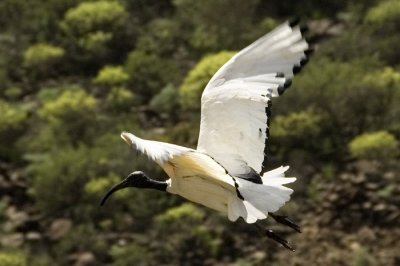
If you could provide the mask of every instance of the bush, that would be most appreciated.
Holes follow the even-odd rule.
[[[389,0],[385,1],[382,1],[378,2],[378,4],[370,9],[367,13],[365,20],[368,22],[376,23],[381,24],[389,22],[400,22],[400,2],[396,0]]]
[[[165,213],[161,214],[156,217],[156,223],[160,225],[168,227],[171,226],[178,228],[184,224],[190,224],[194,222],[199,222],[204,218],[204,214],[201,209],[197,208],[194,204],[190,203],[183,203],[182,205],[172,208],[168,209]]]
[[[0,134],[8,130],[12,130],[20,128],[22,124],[26,119],[27,117],[27,113],[20,107],[18,107],[14,104],[12,104],[2,100],[0,100],[0,114],[1,112],[0,121]]]
[[[65,90],[55,99],[45,101],[39,112],[40,117],[54,123],[67,122],[72,122],[89,114],[94,112],[97,102],[95,98],[87,93],[86,91],[79,87],[72,87]]]
[[[132,108],[131,107],[135,105],[135,102],[136,98],[134,93],[127,89],[123,87],[115,87],[111,89],[106,98],[106,102],[107,106],[110,110],[117,111],[128,111]]]
[[[321,130],[321,123],[324,117],[321,113],[316,111],[312,109],[307,109],[307,110],[299,112],[289,114],[284,116],[282,115],[276,117],[273,122],[273,126],[271,128],[271,138],[277,138],[300,139],[305,140],[317,137]]]
[[[385,131],[377,131],[379,132],[365,133],[358,136],[352,140],[349,144],[349,149],[351,154],[355,157],[362,159],[374,159],[383,161],[394,158],[398,153],[398,149],[399,147],[398,142],[395,137],[391,134]]]
[[[18,252],[6,252],[2,251],[1,253],[0,251],[0,265],[5,266],[24,266],[28,265],[27,262],[26,257],[25,255]]]
[[[171,84],[168,84],[167,86],[162,89],[160,93],[159,93],[153,97],[150,103],[150,107],[155,110],[159,112],[174,113],[176,113],[179,106],[178,90]]]
[[[129,78],[128,74],[127,74],[121,66],[104,66],[98,73],[95,79],[94,80],[95,83],[105,85],[112,86],[116,86],[123,85]]]
[[[59,89],[57,88],[48,89],[40,95],[43,99],[42,105],[38,110],[38,115],[42,122],[44,122],[43,127],[39,127],[40,133],[36,142],[47,147],[50,140],[56,141],[57,145],[61,145],[64,143],[69,144],[73,143],[75,145],[82,142],[90,142],[97,133],[98,129],[104,124],[97,122],[98,100],[89,94],[83,89],[78,86],[67,86]]]
[[[65,52],[63,48],[44,43],[39,43],[29,47],[24,53],[23,57],[24,61],[24,65],[28,67],[37,67],[42,65],[54,63],[55,62],[64,56]]]
[[[227,0],[202,1],[180,0],[173,1],[179,20],[183,22],[188,31],[190,45],[199,50],[216,52],[222,49],[237,49],[245,46],[246,42],[242,41],[248,36],[254,27],[252,22],[254,18],[252,15],[257,8],[257,4],[260,0],[251,0],[247,1],[235,0],[225,1]],[[240,17],[240,23],[237,22]]]
[[[334,146],[331,138],[326,135],[330,133],[330,126],[327,118],[327,114],[323,111],[311,108],[298,112],[293,112],[286,115],[277,115],[271,122],[269,148],[271,154],[280,156],[284,161],[286,157],[291,158],[296,161],[312,159],[312,155],[316,157],[320,160],[327,157],[331,157],[337,150]]]
[[[205,212],[192,203],[184,203],[179,206],[170,208],[163,213],[155,217],[155,225],[154,229],[160,243],[156,245],[157,251],[161,256],[163,261],[174,264],[185,264],[189,263],[197,264],[201,264],[202,258],[211,256],[216,257],[222,242],[216,230],[206,225],[204,220],[206,216]]]
[[[98,1],[83,2],[75,7],[68,10],[65,14],[63,19],[59,25],[67,37],[66,42],[71,49],[72,55],[80,62],[87,60],[95,60],[97,64],[102,60],[110,61],[115,53],[116,47],[124,47],[123,43],[123,38],[126,34],[125,28],[128,21],[128,14],[123,5],[116,1],[111,1],[102,0]],[[80,47],[82,50],[75,48]]]
[[[368,84],[372,84],[377,87],[384,88],[388,88],[396,90],[400,85],[400,73],[394,69],[390,67],[385,67],[383,68],[371,73],[369,73],[365,76],[364,81]]]
[[[31,191],[39,208],[46,213],[50,213],[67,208],[74,205],[81,200],[84,195],[83,191],[85,183],[90,177],[88,171],[93,168],[94,158],[91,157],[90,150],[84,146],[78,148],[64,147],[53,152],[49,152],[45,155],[38,157],[31,157],[31,163],[29,169],[34,177]]]
[[[395,85],[385,86],[391,83],[397,84],[395,76],[389,79],[381,77],[385,71],[378,62],[372,59],[360,59],[349,62],[341,62],[333,61],[327,58],[316,58],[312,65],[308,66],[300,76],[295,78],[294,87],[279,99],[279,103],[274,106],[273,111],[286,113],[295,109],[299,110],[311,107],[328,114],[332,132],[328,133],[334,138],[341,138],[346,141],[339,146],[344,145],[354,136],[366,131],[373,131],[382,128],[389,128],[398,121],[389,113],[394,113],[400,109],[396,103],[400,98],[400,94],[396,92]],[[370,83],[370,79],[376,80]]]
[[[139,50],[134,50],[129,54],[125,65],[126,71],[130,77],[130,83],[134,91],[141,94],[143,97],[144,101],[148,101],[169,83],[175,83],[178,78],[179,72],[179,64],[173,60],[169,59],[164,59],[155,54],[146,52]]]
[[[85,184],[84,189],[85,193],[99,197],[103,196],[106,191],[115,184],[119,181],[119,177],[114,174],[112,174],[105,177],[97,177],[94,179],[92,179]],[[115,196],[116,196],[120,195],[117,192]]]
[[[206,56],[199,61],[196,65],[187,75],[179,89],[181,104],[184,109],[191,109],[198,110],[200,107],[200,103],[201,95],[208,82],[211,78],[223,64],[227,62],[236,52],[230,51],[224,51],[219,53]]]
[[[81,36],[89,33],[103,30],[111,32],[124,26],[128,17],[127,13],[123,6],[118,1],[108,1],[100,0],[102,1],[86,2],[80,3],[79,5],[67,11],[61,24],[61,27],[67,32],[76,36]]]
[[[83,48],[88,51],[90,51],[94,54],[103,55],[107,52],[107,48],[106,44],[113,38],[113,34],[108,32],[99,31],[95,31],[97,32],[88,33],[85,37],[80,39],[78,42],[79,46]]]
[[[149,261],[151,261],[152,257],[150,253],[143,245],[140,245],[133,243],[121,246],[117,245],[112,246],[110,253],[113,258],[113,266],[124,266],[139,265],[137,266],[145,265],[149,265]]]
[[[176,20],[163,18],[158,18],[153,20],[147,25],[145,29],[146,33],[140,36],[137,42],[136,50],[139,50],[151,53],[154,53],[161,56],[165,56],[170,57],[172,53],[176,53],[180,45],[182,45],[180,42],[180,38],[182,38],[182,32]]]
[[[12,158],[18,155],[19,151],[13,145],[23,133],[25,128],[25,124],[27,120],[27,112],[17,105],[6,102],[7,101],[0,100],[0,153],[0,157],[7,158]]]
[[[105,255],[109,249],[107,242],[101,236],[95,227],[89,222],[78,224],[73,224],[69,232],[62,237],[58,242],[54,244],[54,253],[57,259],[58,265],[71,265],[71,260],[65,257],[65,254],[78,252],[83,250],[92,252],[97,259],[104,259]]]

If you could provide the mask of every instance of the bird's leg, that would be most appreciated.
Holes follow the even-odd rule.
[[[301,233],[301,231],[300,226],[295,223],[290,219],[286,216],[282,215],[276,215],[272,213],[269,213],[270,216],[277,222],[290,227],[299,233]]]
[[[288,241],[280,236],[273,232],[273,230],[264,228],[260,225],[259,224],[255,224],[263,233],[264,234],[269,238],[279,243],[286,248],[292,251],[295,251],[295,249],[294,249],[290,246]]]

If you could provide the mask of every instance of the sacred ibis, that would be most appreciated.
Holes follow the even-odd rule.
[[[296,177],[285,177],[284,173],[289,169],[288,165],[267,171],[267,156],[270,121],[271,99],[282,95],[291,83],[291,79],[307,61],[312,50],[304,37],[305,27],[299,25],[297,21],[289,21],[279,26],[235,55],[217,71],[206,86],[201,99],[201,116],[200,131],[197,149],[189,148],[167,143],[142,139],[127,131],[121,134],[122,139],[134,149],[146,155],[163,169],[170,178],[165,181],[157,181],[149,178],[142,172],[136,171],[110,189],[101,201],[102,206],[112,193],[127,187],[148,188],[177,194],[189,200],[226,214],[231,221],[235,221],[240,217],[249,224],[267,218],[268,214],[278,222],[287,225],[300,233],[300,227],[287,217],[273,214],[289,200],[293,190],[283,185],[296,181]],[[264,229],[265,234],[287,248],[292,250],[287,241],[270,230]]]

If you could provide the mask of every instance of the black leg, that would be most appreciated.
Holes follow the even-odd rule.
[[[290,227],[296,231],[300,233],[301,233],[301,231],[300,226],[295,223],[286,216],[280,215],[274,215],[273,213],[269,213],[270,216],[277,222]]]
[[[264,228],[260,225],[256,224],[256,225],[263,233],[264,234],[269,238],[279,243],[286,248],[292,251],[296,251],[289,245],[289,242],[285,239],[281,237],[275,233],[270,229],[266,229]]]

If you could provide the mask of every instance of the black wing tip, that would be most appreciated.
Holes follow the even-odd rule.
[[[309,29],[308,25],[304,23],[305,24],[302,24],[299,26],[300,30],[301,33],[304,34],[308,32],[309,30]]]
[[[308,57],[310,57],[314,52],[315,51],[313,47],[312,47],[308,48],[308,49],[304,51],[304,54]]]
[[[314,51],[313,47],[304,51],[305,57],[304,57],[300,60],[299,64],[294,65],[292,69],[292,71],[294,75],[300,72],[305,65],[309,62],[309,57]]]
[[[301,33],[306,33],[309,29],[308,25],[306,20],[301,18],[302,17],[296,16],[288,20],[288,25],[292,28],[296,27],[298,26],[300,30]]]
[[[304,59],[303,57],[300,61],[300,66],[303,67],[308,63],[309,60],[306,56]]]
[[[300,17],[296,17],[298,16],[294,17],[290,19],[289,19],[288,23],[290,27],[293,27],[299,24],[300,20]]]
[[[284,87],[285,89],[289,88],[292,84],[292,80],[290,79],[286,79],[285,84],[284,82]]]
[[[283,72],[277,72],[275,76],[276,77],[283,78],[285,76]]]
[[[290,79],[286,79],[286,80],[283,85],[278,86],[277,91],[279,95],[282,95],[286,90],[287,89],[291,86],[292,82],[292,80]]]
[[[302,67],[298,65],[295,65],[292,70],[293,74],[296,74],[300,72]]]
[[[277,90],[279,95],[281,95],[285,92],[286,88],[285,90],[284,86],[279,86]]]

